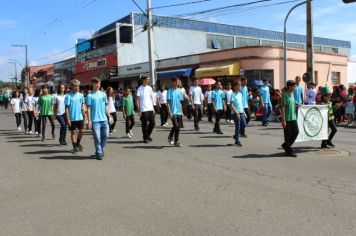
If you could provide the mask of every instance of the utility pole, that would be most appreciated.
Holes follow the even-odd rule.
[[[15,69],[15,73],[14,76],[16,76],[12,79],[15,79],[15,84],[16,82],[15,87],[17,90],[18,86],[17,87],[18,83],[17,68],[17,63],[18,63],[17,61],[13,59],[9,59],[9,63],[14,64],[15,68],[14,66]]]
[[[30,83],[29,82],[30,76],[30,72],[28,60],[28,46],[26,45],[11,45],[14,47],[21,47],[25,48],[25,87],[29,87]]]
[[[149,62],[150,74],[151,78],[152,84],[153,87],[156,83],[156,66],[154,57],[153,32],[152,30],[153,28],[152,14],[151,7],[151,0],[147,0],[147,22],[148,38],[148,42]]]
[[[312,5],[312,0],[307,0],[307,73],[310,77],[310,81],[314,83],[315,83],[314,72],[314,45],[313,28],[313,24]]]

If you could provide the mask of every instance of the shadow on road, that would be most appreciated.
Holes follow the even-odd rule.
[[[24,152],[24,154],[29,155],[44,154],[53,154],[66,153],[70,153],[70,151],[66,150],[39,150],[41,151],[28,152]]]
[[[234,156],[231,158],[242,159],[252,159],[257,158],[255,159],[264,158],[272,158],[285,157],[287,158],[286,154],[283,151],[282,153],[278,153],[266,155],[262,154],[250,154],[239,156]]]
[[[189,147],[198,148],[207,148],[216,147],[220,147],[235,146],[232,144],[203,144],[201,145],[189,145]]]
[[[90,156],[79,156],[74,155],[70,156],[53,156],[47,157],[49,156],[43,157],[39,157],[39,159],[50,160],[91,160],[95,159],[95,156],[94,155]]]
[[[224,135],[220,135],[218,136],[202,136],[198,138],[232,138],[232,136]]]
[[[135,144],[142,143],[142,141],[137,141],[131,140],[133,141],[128,140],[124,141],[110,141],[109,139],[108,143],[115,144]]]
[[[13,140],[7,141],[5,142],[12,143],[19,143],[34,142],[39,142],[42,140],[40,139],[33,139],[29,140]]]
[[[129,146],[131,147],[127,146],[122,148],[129,149],[158,149],[169,148],[173,146]]]
[[[23,144],[18,146],[25,147],[42,147],[40,148],[45,147],[61,147],[61,145],[59,144],[45,144],[42,143],[38,144]]]

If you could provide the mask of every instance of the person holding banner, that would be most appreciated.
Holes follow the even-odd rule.
[[[296,109],[294,95],[295,90],[297,85],[295,81],[289,80],[287,83],[287,91],[283,94],[281,104],[281,114],[282,116],[281,121],[284,131],[284,142],[281,147],[285,150],[287,156],[296,157],[297,156],[291,146],[292,146],[296,139],[299,133],[298,123],[297,122]]]
[[[332,147],[336,147],[335,146],[332,142],[332,140],[337,131],[336,125],[335,122],[335,117],[333,111],[332,103],[330,102],[331,96],[331,94],[328,87],[325,87],[321,89],[322,93],[321,101],[323,105],[327,105],[328,107],[328,125],[331,130],[331,132],[327,140],[323,140],[321,144],[321,148],[328,148],[328,146]]]

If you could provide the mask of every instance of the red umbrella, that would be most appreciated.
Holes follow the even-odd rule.
[[[204,78],[199,80],[199,85],[205,86],[206,85],[212,85],[216,83],[216,81],[212,78]]]

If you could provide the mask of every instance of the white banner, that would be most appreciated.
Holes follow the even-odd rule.
[[[296,142],[303,142],[328,139],[328,107],[325,105],[304,105],[299,107],[297,121],[298,121],[299,133]]]

